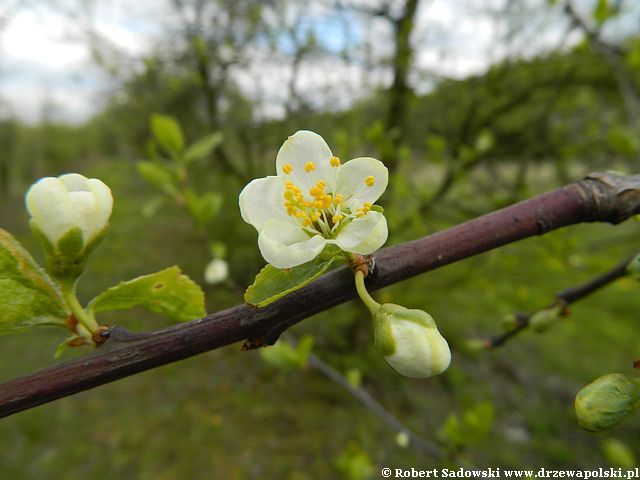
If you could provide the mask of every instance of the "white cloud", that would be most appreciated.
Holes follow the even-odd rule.
[[[2,36],[3,44],[3,52],[9,61],[18,62],[28,62],[38,64],[48,68],[53,68],[62,70],[87,59],[87,52],[85,47],[67,38],[69,33],[67,25],[68,21],[59,15],[53,14],[39,15],[34,11],[22,10],[13,18],[9,22]]]

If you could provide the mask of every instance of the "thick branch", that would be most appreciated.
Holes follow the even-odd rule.
[[[559,292],[555,295],[556,301],[544,308],[551,308],[558,305],[565,307],[603,288],[618,279],[627,275],[627,268],[631,260],[636,257],[632,256],[624,260],[608,271],[603,273],[584,283],[577,286],[571,287]],[[526,313],[515,313],[516,325],[504,334],[493,337],[486,342],[486,346],[489,350],[504,345],[511,338],[528,328],[532,314]]]
[[[121,336],[109,340],[93,355],[59,364],[0,386],[0,416],[5,416],[87,389],[245,339],[261,338],[271,342],[286,328],[312,315],[354,298],[356,294],[352,274],[344,267],[327,274],[303,288],[264,308],[256,309],[246,305],[240,305],[197,320],[141,335]],[[383,249],[375,254],[376,270],[368,279],[369,288],[373,290],[393,284],[414,276],[530,236],[538,235],[572,224],[597,221],[617,223],[640,211],[640,175],[593,174],[583,180],[469,221],[444,231],[419,239]]]

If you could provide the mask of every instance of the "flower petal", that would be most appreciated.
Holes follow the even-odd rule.
[[[93,216],[94,220],[93,227],[90,237],[84,241],[89,242],[105,228],[111,216],[113,207],[113,199],[111,191],[108,186],[98,179],[89,179],[86,184],[87,188],[91,193],[94,199],[94,209]]]
[[[302,130],[297,132],[286,140],[278,152],[276,160],[277,174],[291,181],[302,190],[303,195],[308,196],[310,188],[316,185],[319,180],[325,181],[327,185],[327,191],[333,191],[338,168],[331,166],[332,151],[322,137],[314,132]],[[309,171],[305,170],[309,163],[313,164],[313,170]],[[291,169],[289,173],[285,173],[285,165],[289,165]]]
[[[54,246],[59,239],[76,225],[76,216],[69,201],[67,189],[64,184],[60,179],[52,177],[46,177],[33,184],[26,195],[26,202],[27,208],[34,222]]]
[[[239,196],[239,204],[243,220],[252,225],[259,231],[269,219],[278,218],[284,219],[288,218],[285,210],[283,206],[284,200],[283,195],[285,178],[278,176],[270,176],[253,180],[243,189]]]
[[[316,235],[310,238],[297,224],[291,221],[274,219],[265,223],[259,234],[258,243],[262,255],[267,262],[279,269],[290,268],[310,261],[322,252],[326,244],[326,240],[321,235]]]
[[[405,320],[397,319],[392,322],[392,333],[397,346],[396,351],[391,355],[385,356],[385,360],[397,371],[403,375],[413,378],[425,378],[440,374],[449,367],[451,359],[451,354],[449,346],[446,340],[439,332],[437,328],[425,328]]]
[[[88,179],[81,174],[73,173],[65,174],[57,177],[62,181],[69,192],[80,191],[89,191],[87,184]]]
[[[346,162],[340,169],[338,173],[337,180],[336,193],[342,194],[346,201],[354,199],[360,203],[367,202],[374,203],[382,194],[385,190],[388,184],[388,170],[381,161],[368,157],[359,157]],[[372,180],[372,185],[367,184],[367,180]]]
[[[336,239],[328,241],[337,245],[342,249],[346,251],[364,255],[372,253],[378,249],[386,242],[388,235],[388,228],[386,218],[379,212],[371,211],[364,216],[355,219],[345,226]]]

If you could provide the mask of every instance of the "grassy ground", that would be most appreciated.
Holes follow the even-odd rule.
[[[531,310],[548,304],[556,291],[586,280],[638,249],[638,223],[630,222],[621,226],[581,225],[521,242],[384,289],[379,298],[429,310],[454,349],[453,366],[441,378],[413,381],[396,375],[371,348],[371,332],[365,312],[356,302],[313,317],[293,329],[296,334],[313,333],[318,354],[338,369],[359,368],[363,373],[363,386],[418,434],[435,440],[447,417],[485,401],[493,405],[496,417],[487,435],[476,438],[470,434],[450,466],[468,461],[478,466],[525,467],[608,467],[599,442],[615,436],[637,451],[640,418],[633,418],[610,433],[590,435],[576,426],[572,405],[576,390],[596,377],[614,371],[632,373],[631,362],[640,356],[637,328],[639,305],[637,283],[624,279],[573,306],[570,317],[545,334],[525,333],[501,349],[476,357],[466,356],[459,347],[465,339],[499,333],[503,315],[518,310]],[[294,479],[339,478],[335,460],[352,444],[368,455],[376,473],[382,466],[428,468],[435,462],[414,449],[398,447],[392,432],[339,387],[312,369],[283,374],[265,364],[255,352],[243,353],[234,345],[69,397],[0,421],[0,477],[15,479],[137,478],[144,479],[275,478]],[[193,277],[200,281],[204,255],[181,212],[168,208],[153,218],[144,218],[138,211],[151,192],[140,185],[130,165],[113,163],[90,172],[111,184],[117,201],[110,234],[91,262],[80,294],[85,300],[117,281],[179,263]],[[53,363],[52,354],[64,333],[46,330],[0,338],[0,380],[7,380]],[[33,252],[36,248],[28,237],[21,199],[13,199],[0,204],[1,225],[17,234]],[[138,310],[102,317],[106,323],[121,323],[133,329],[150,329],[167,323]],[[208,289],[208,307],[211,312],[242,301],[239,292],[228,289]],[[391,243],[427,233],[446,224],[444,219],[429,225],[414,225],[394,234]],[[249,274],[260,265],[231,255],[232,270]],[[244,241],[255,233],[238,225],[243,236],[237,250],[245,253],[255,246]],[[229,211],[235,209],[235,198],[229,199]],[[89,352],[71,352],[66,358]]]

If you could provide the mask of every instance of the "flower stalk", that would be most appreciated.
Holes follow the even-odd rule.
[[[88,330],[89,334],[88,336],[82,332],[82,329],[76,328],[76,333],[84,337],[87,337],[87,340],[91,341],[91,337],[95,332],[101,328],[93,316],[88,313],[82,306],[79,301],[76,294],[75,281],[68,280],[59,282],[63,298],[75,319],[84,327]]]

